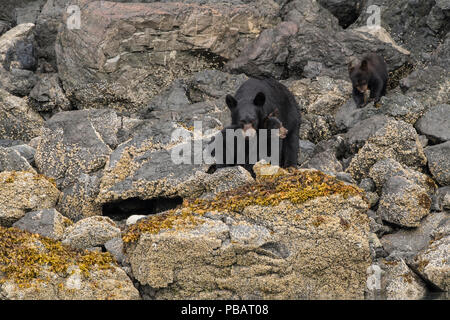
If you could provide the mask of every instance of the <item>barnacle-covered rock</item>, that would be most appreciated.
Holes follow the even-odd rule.
[[[365,271],[371,262],[369,246],[369,221],[365,213],[368,207],[359,188],[346,184],[316,170],[270,170],[268,164],[266,170],[258,169],[257,182],[218,194],[214,199],[197,199],[185,200],[182,207],[140,220],[123,234],[126,255],[130,263],[134,277],[139,281],[143,290],[150,287],[153,298],[168,299],[199,298],[207,299],[218,298],[238,299],[329,298],[335,297],[363,298],[366,279]]]
[[[41,300],[70,299],[139,299],[139,294],[124,271],[118,267],[109,253],[101,253],[77,250],[63,245],[57,241],[14,228],[8,228],[0,227],[0,299]]]

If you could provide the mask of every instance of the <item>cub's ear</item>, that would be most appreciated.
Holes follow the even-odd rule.
[[[227,95],[226,98],[226,103],[230,110],[231,110],[235,109],[237,105],[237,101],[236,100],[233,96],[229,95]]]
[[[367,60],[363,60],[361,63],[361,70],[366,71],[368,70],[368,65]]]
[[[274,117],[278,117],[279,115],[279,109],[277,108],[275,108],[274,112],[273,110],[273,115]]]
[[[255,106],[262,107],[264,105],[266,97],[265,99],[265,97],[264,93],[260,92],[256,95],[256,96],[253,102]]]

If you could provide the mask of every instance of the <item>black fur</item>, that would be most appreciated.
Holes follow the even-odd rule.
[[[365,86],[370,90],[370,97],[376,104],[380,99],[380,98],[386,94],[386,90],[388,78],[387,66],[383,58],[373,53],[371,53],[364,57],[360,64],[356,65],[349,64],[349,73],[353,88],[353,98],[357,106],[360,107],[365,104],[364,97],[364,93],[361,92],[357,89]]]

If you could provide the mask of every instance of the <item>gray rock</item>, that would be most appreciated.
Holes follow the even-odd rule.
[[[418,140],[418,136],[414,128],[409,124],[402,121],[398,121],[389,119],[378,131],[368,139],[364,145],[352,159],[346,171],[350,173],[355,179],[359,180],[362,178],[367,177],[370,169],[377,161],[387,158],[393,159],[404,165],[414,168],[422,167],[426,161],[422,146]]]
[[[58,75],[55,73],[51,74],[43,74],[39,75],[39,79],[36,84],[31,91],[29,95],[31,103],[33,109],[39,112],[51,112],[51,114],[55,113],[59,111],[68,111],[71,107],[69,100],[66,97],[61,87],[60,87]]]
[[[4,139],[28,141],[35,137],[40,135],[42,126],[43,126],[44,122],[41,116],[30,108],[27,103],[26,100],[12,95],[0,88],[0,139]]]
[[[425,216],[429,214],[431,204],[431,200],[425,189],[401,176],[392,176],[387,179],[383,187],[382,194],[379,203],[377,212],[381,216],[383,220],[399,225],[409,227],[416,227],[420,225],[420,220]]]
[[[430,196],[434,193],[437,186],[431,178],[424,174],[403,166],[395,160],[388,158],[381,160],[374,164],[370,170],[369,175],[375,183],[379,193],[387,180],[392,176],[401,176],[409,180],[425,189]]]
[[[436,194],[432,196],[432,204],[431,209],[435,211],[450,210],[450,186],[446,186],[448,187],[442,187],[437,190]]]
[[[327,76],[337,79],[348,80],[348,70],[347,65],[352,56],[359,56],[363,52],[376,52],[385,58],[390,72],[405,64],[409,53],[403,49],[393,44],[392,39],[385,39],[387,32],[382,33],[383,38],[378,34],[372,35],[369,30],[364,29],[337,31],[328,27],[320,28],[308,23],[301,24],[296,28],[293,20],[279,25],[272,30],[266,30],[252,43],[242,51],[241,55],[227,63],[226,69],[238,73],[244,72],[250,76],[257,77],[270,75],[277,78],[286,77],[287,75],[304,76],[304,67],[310,66],[312,62],[321,63],[320,75],[313,73],[314,76]],[[278,42],[279,38],[281,43],[286,45],[275,46],[271,45]],[[279,66],[285,66],[284,70]],[[302,5],[306,2],[300,1]]]
[[[380,239],[386,252],[395,256],[400,257],[408,261],[409,261],[422,250],[427,247],[432,238],[432,234],[438,227],[450,225],[450,217],[449,213],[443,212],[434,212],[425,217],[417,228],[405,230],[400,230],[394,233],[385,235]]]
[[[51,181],[44,177],[33,172],[25,171],[13,171],[11,172],[5,171],[0,173],[0,226],[9,227],[15,222],[24,216],[26,212],[49,208],[54,208],[58,199],[60,192]]]
[[[315,148],[315,144],[307,140],[299,140],[299,150],[298,161],[298,165],[302,165],[309,160],[312,156]]]
[[[57,211],[54,209],[44,209],[40,210],[26,213],[25,216],[13,224],[13,228],[14,227],[34,233],[40,234],[42,236],[50,238],[57,240],[61,240],[64,234],[67,227],[73,224],[69,219],[63,216]]]
[[[375,191],[376,186],[375,185],[374,181],[370,178],[365,178],[363,179],[362,179],[358,186],[362,189],[367,192],[371,192]]]
[[[9,92],[15,95],[24,96],[30,92],[36,82],[36,79],[33,72],[37,62],[35,49],[34,30],[34,24],[27,23],[19,25],[8,31],[0,37],[0,87]]]
[[[434,5],[434,1],[398,0],[369,0],[361,3],[361,13],[356,22],[350,27],[366,26],[369,18],[373,13],[367,9],[372,5],[377,5],[381,11],[381,26],[389,31],[395,41],[402,44],[406,49],[410,50],[415,59],[421,59],[421,53],[426,52],[431,53],[437,46],[440,40],[439,35],[429,31],[427,20],[431,10]]]
[[[450,228],[448,223],[445,232],[435,236],[426,248],[421,251],[414,259],[412,266],[422,277],[432,283],[442,291],[449,291],[450,287],[450,263],[448,254],[450,245]]]
[[[381,105],[378,110],[383,114],[391,117],[397,120],[402,120],[413,125],[425,111],[425,106],[421,103],[412,97],[399,93],[393,93],[383,97],[379,100]]]
[[[84,28],[82,33],[70,29],[63,23],[58,33],[55,47],[58,65],[58,73],[62,81],[64,90],[70,100],[83,108],[112,108],[121,114],[129,115],[141,112],[149,101],[174,80],[204,69],[220,69],[225,61],[234,57],[253,39],[264,29],[274,26],[279,20],[278,15],[279,7],[274,1],[259,1],[257,5],[242,4],[236,5],[225,3],[200,4],[163,2],[151,3],[128,3],[92,2],[80,7]],[[93,65],[98,69],[95,73],[90,71]],[[160,12],[166,12],[162,21]],[[124,25],[128,26],[124,32]]]
[[[34,157],[36,152],[35,148],[25,144],[19,144],[17,145],[11,146],[9,149],[17,151],[21,156],[27,160],[30,165],[33,165],[34,163]]]
[[[450,141],[433,146],[429,146],[424,149],[428,162],[428,167],[435,180],[441,185],[444,186],[450,185]]]
[[[113,255],[117,262],[121,264],[124,261],[125,257],[123,250],[123,242],[121,237],[117,237],[107,241],[104,245],[107,251],[111,253]]]
[[[98,174],[88,175],[90,174],[81,173],[71,184],[62,190],[62,193],[57,205],[57,209],[64,215],[74,221],[77,221],[91,216],[102,215],[102,206],[98,203],[96,201],[100,186],[100,178]]]
[[[116,134],[121,123],[114,112],[109,110],[81,110],[79,111],[68,111],[58,113],[45,123],[41,140],[37,149],[35,159],[37,167],[44,174],[55,179],[59,187],[65,188],[76,181],[77,177],[83,173],[90,174],[101,169],[105,164],[111,152],[111,147],[114,147],[117,142]]]
[[[10,148],[6,148],[0,147],[0,172],[5,171],[25,171],[27,170],[34,171],[30,165],[25,158],[21,156],[18,152]]]
[[[107,217],[93,216],[81,220],[66,229],[62,242],[63,243],[75,248],[86,249],[90,247],[100,246],[104,245],[108,241],[120,235],[121,231],[111,219]]]
[[[396,259],[398,260],[383,261],[381,265],[385,272],[382,277],[383,291],[385,298],[389,300],[405,300],[420,299],[424,298],[427,293],[427,287],[420,277],[415,274],[402,259]]]
[[[443,104],[447,104],[450,99],[450,84],[447,79],[450,77],[450,72],[446,65],[442,67],[438,65],[431,65],[426,67],[415,70],[405,78],[400,81],[400,86],[402,91],[406,91],[406,95],[413,97],[416,101],[424,106],[426,111],[437,105]],[[435,63],[439,63],[440,59]]]
[[[354,154],[358,152],[360,148],[362,148],[368,139],[372,136],[380,129],[385,125],[389,118],[384,115],[376,115],[358,122],[356,125],[349,129],[347,133],[344,136],[346,140],[347,147],[350,153]]]
[[[450,140],[450,124],[448,120],[450,117],[450,104],[442,104],[434,107],[429,110],[416,122],[415,127],[419,133],[426,135],[429,139],[435,143],[444,142]]]

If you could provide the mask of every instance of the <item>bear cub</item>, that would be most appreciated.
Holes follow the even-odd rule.
[[[370,89],[370,98],[374,100],[375,104],[379,102],[380,98],[386,94],[386,90],[388,77],[387,65],[383,58],[374,53],[372,53],[365,56],[359,64],[352,62],[348,65],[348,69],[353,88],[353,98],[358,108],[364,106],[366,102],[365,93]]]

